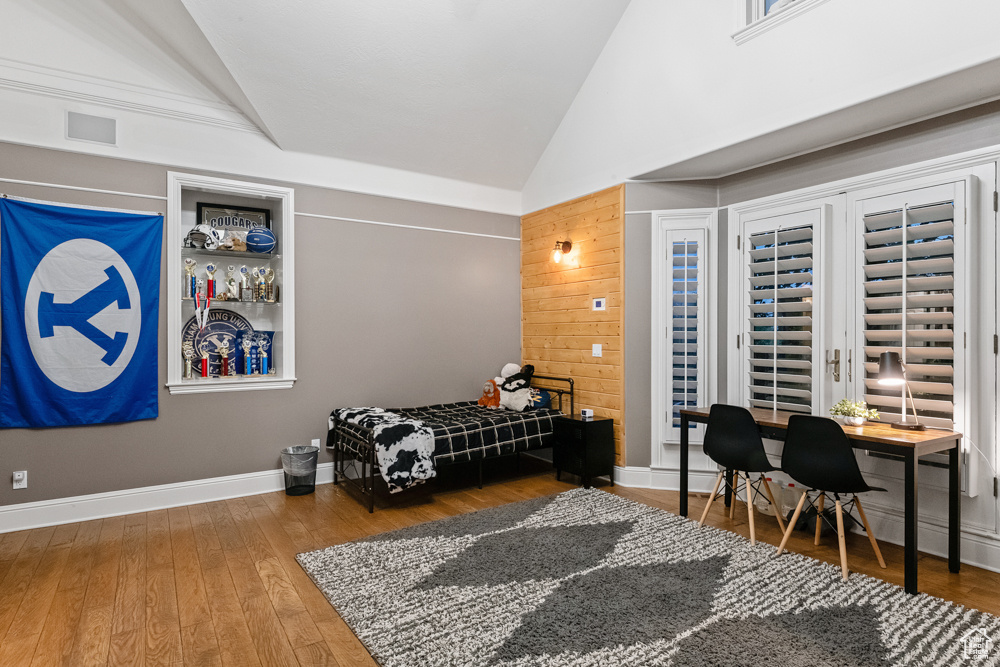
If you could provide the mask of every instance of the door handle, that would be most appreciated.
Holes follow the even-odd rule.
[[[840,349],[835,349],[831,351],[827,349],[827,357],[826,364],[833,367],[833,376],[835,382],[840,382],[840,375],[841,371],[840,364]]]
[[[848,373],[848,381],[853,383],[852,374],[852,351],[850,348],[848,351],[847,367]]]

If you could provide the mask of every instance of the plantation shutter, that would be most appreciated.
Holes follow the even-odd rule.
[[[748,325],[743,341],[745,346],[747,401],[750,406],[806,413],[812,412],[815,397],[814,338],[814,308],[816,304],[814,286],[816,238],[819,225],[819,211],[815,210],[745,224]]]
[[[680,408],[706,405],[705,360],[705,346],[706,334],[704,305],[706,305],[704,261],[706,249],[706,231],[702,229],[681,229],[666,231],[667,258],[670,269],[667,279],[669,283],[669,321],[667,334],[670,341],[668,366],[667,391],[671,406],[670,410],[668,435],[680,439]]]
[[[891,351],[899,353],[904,365],[916,412],[921,422],[927,425],[951,429],[955,427],[956,340],[956,236],[964,211],[960,188],[949,185],[863,202],[861,214],[863,242],[863,288],[864,400],[881,412],[883,421],[900,421],[906,395],[905,387],[887,387],[878,384],[878,360],[881,353]],[[908,400],[905,409],[910,416]]]

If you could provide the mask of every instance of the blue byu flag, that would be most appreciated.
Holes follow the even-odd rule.
[[[0,205],[0,427],[45,427],[131,421],[157,417],[158,365],[157,348],[160,265],[163,216],[76,208],[4,199]]]

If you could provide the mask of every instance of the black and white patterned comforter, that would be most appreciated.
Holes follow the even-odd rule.
[[[430,428],[418,420],[376,407],[345,408],[334,411],[331,415],[331,429],[335,419],[371,430],[379,470],[391,493],[398,492],[436,476],[432,458],[434,446],[434,436]]]
[[[432,462],[438,464],[471,461],[551,446],[554,419],[562,413],[556,409],[548,408],[518,412],[485,408],[472,401],[412,408],[402,408],[383,411],[421,424],[433,433]],[[333,410],[330,421],[330,428],[339,427],[364,441],[368,440],[368,427],[340,417],[340,413],[361,411],[361,408]],[[356,457],[361,456],[357,443],[348,437],[339,440],[343,452]],[[421,479],[411,475],[405,488],[434,475],[432,467],[430,475]],[[420,474],[425,474],[422,464],[424,458],[413,455],[413,461],[420,461]],[[387,483],[392,487],[380,463],[380,468]],[[376,452],[382,446],[375,442]]]

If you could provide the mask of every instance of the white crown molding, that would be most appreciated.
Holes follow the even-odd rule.
[[[762,18],[736,31],[731,37],[737,45],[741,45],[762,34],[828,1],[829,0],[797,0],[797,1],[783,9]],[[740,4],[745,6],[746,0],[740,0]]]
[[[199,480],[19,504],[0,507],[0,533],[57,525],[221,500],[284,490],[283,469],[277,469]],[[317,466],[316,484],[327,484],[333,481],[333,463],[322,463]]]
[[[56,98],[71,102],[96,105],[108,108],[191,122],[263,135],[261,130],[230,104],[97,77],[0,58],[0,88]],[[158,100],[158,104],[150,104],[151,99]]]

